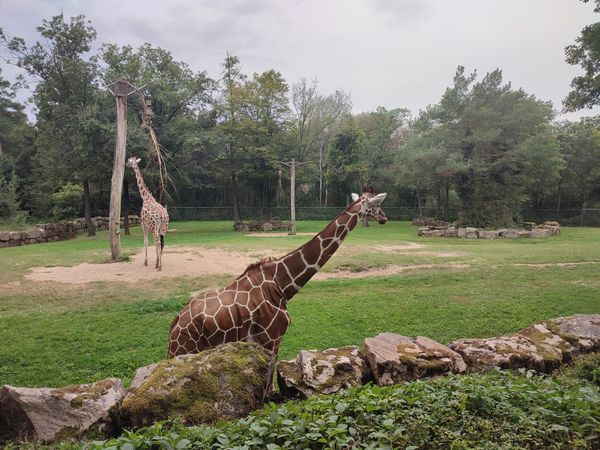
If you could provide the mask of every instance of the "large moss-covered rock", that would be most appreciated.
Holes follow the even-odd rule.
[[[262,407],[271,380],[272,368],[272,355],[258,345],[244,342],[232,342],[195,354],[183,355],[157,363],[140,386],[131,390],[122,403],[121,412],[122,426],[147,426],[158,420],[177,417],[187,424],[208,423],[245,416],[253,410]]]
[[[67,438],[94,437],[104,437],[113,431],[114,424],[112,413],[126,393],[121,380],[115,379],[106,379],[92,384],[74,385],[61,388],[22,388],[5,385],[0,388],[0,442],[9,439],[38,439],[45,442],[51,442]]]
[[[542,322],[544,326],[583,353],[594,351],[600,351],[600,314],[577,314],[575,315],[553,319]]]
[[[365,353],[376,382],[380,385],[391,385],[406,381],[411,381],[425,377],[439,376],[454,373],[463,373],[466,369],[466,365],[460,355],[441,344],[429,338],[420,336],[412,338],[391,333],[381,333],[374,338],[365,338]]]
[[[359,386],[367,382],[372,376],[364,357],[356,346],[347,346],[339,348],[333,348],[321,351],[313,350],[304,350],[293,360],[279,362],[277,370],[278,384],[281,394],[287,398],[298,397],[305,398],[319,394],[332,394],[344,388]]]

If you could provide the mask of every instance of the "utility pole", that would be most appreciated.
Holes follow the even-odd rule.
[[[290,167],[290,230],[289,235],[296,235],[296,221],[295,206],[296,166],[304,164],[297,162],[294,157],[290,162],[283,162],[281,163],[289,167]]]
[[[111,185],[110,207],[109,214],[109,235],[111,251],[111,261],[116,263],[120,258],[120,230],[121,200],[123,184],[125,165],[127,130],[127,97],[142,88],[129,92],[131,85],[126,78],[120,78],[110,85],[104,85],[115,97],[116,105],[116,133],[115,152]]]

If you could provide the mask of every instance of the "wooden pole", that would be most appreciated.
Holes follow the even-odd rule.
[[[292,159],[290,166],[290,205],[291,211],[290,230],[289,235],[296,235],[296,225],[295,202],[295,195],[296,173],[296,164],[295,159]]]
[[[111,261],[118,261],[120,258],[120,229],[121,199],[125,166],[125,162],[127,130],[127,100],[129,85],[127,79],[118,79],[114,85],[114,91],[116,103],[116,136],[115,153],[111,186],[109,221],[109,234],[111,250]]]

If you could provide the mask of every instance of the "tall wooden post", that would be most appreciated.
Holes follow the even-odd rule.
[[[115,153],[111,186],[109,221],[109,231],[111,251],[111,261],[117,261],[120,257],[120,230],[121,198],[125,166],[125,162],[127,129],[127,99],[129,87],[129,82],[125,79],[121,78],[114,83],[114,91],[116,103],[116,136]]]
[[[291,211],[290,230],[289,235],[296,235],[296,225],[295,202],[295,198],[296,176],[296,162],[294,158],[292,158],[290,166],[290,205]]]

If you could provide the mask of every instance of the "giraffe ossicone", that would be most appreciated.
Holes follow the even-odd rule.
[[[376,195],[372,192],[365,192],[309,241],[297,249],[277,259],[267,258],[249,265],[244,273],[224,288],[204,293],[190,300],[174,319],[171,325],[168,349],[168,357],[197,352],[231,341],[256,342],[276,356],[282,338],[290,323],[286,304],[323,266],[332,256],[349,233],[364,216],[370,215],[383,225],[388,220],[380,206],[387,194]]]
[[[164,237],[167,231],[169,222],[169,216],[166,208],[158,203],[144,182],[141,172],[138,165],[142,160],[133,156],[127,160],[126,165],[134,170],[138,187],[143,204],[140,215],[140,222],[142,226],[144,238],[144,248],[145,256],[144,265],[147,265],[148,255],[148,234],[151,233],[155,242],[156,254],[156,262],[155,267],[158,271],[162,271],[162,256],[164,245]]]

